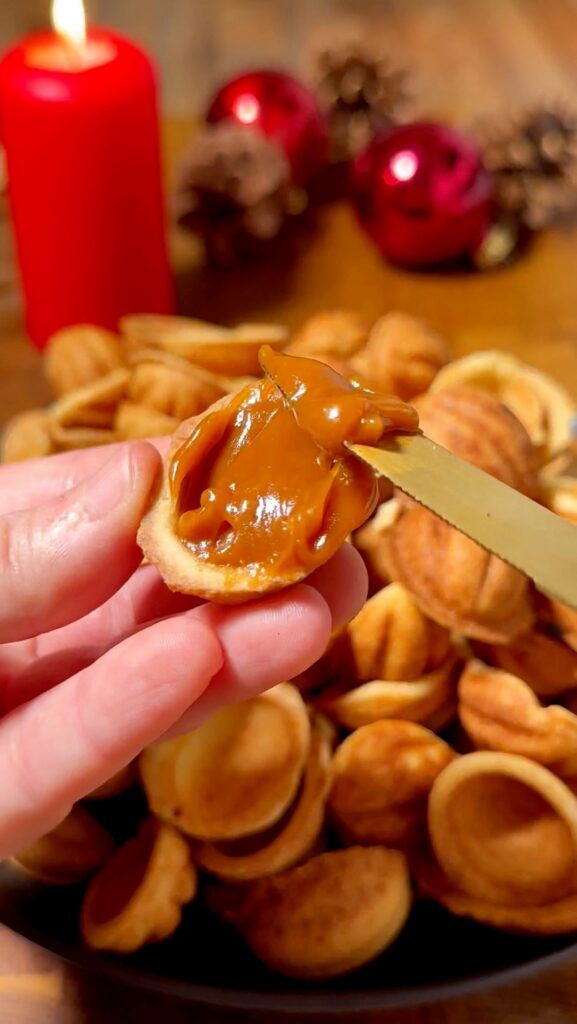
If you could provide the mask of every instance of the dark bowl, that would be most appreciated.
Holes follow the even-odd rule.
[[[404,933],[388,951],[371,964],[337,981],[314,984],[287,981],[261,966],[234,933],[193,904],[185,914],[182,925],[172,939],[124,959],[87,951],[79,941],[77,921],[82,894],[80,887],[59,889],[42,886],[5,864],[0,867],[0,922],[75,964],[123,982],[192,1002],[218,1007],[303,1014],[316,1012],[325,1014],[410,1007],[464,995],[531,976],[577,956],[577,936],[559,937],[545,940],[506,935],[451,916],[433,903],[417,903]]]
[[[316,984],[289,981],[264,968],[253,956],[238,935],[207,912],[199,901],[185,910],[181,926],[169,941],[146,947],[131,957],[116,957],[86,950],[79,939],[78,923],[83,887],[52,888],[34,880],[7,862],[0,864],[0,923],[83,968],[144,989],[212,1007],[297,1014],[334,1014],[373,1010],[388,1010],[445,1000],[519,980],[577,958],[577,934],[544,939],[508,935],[451,915],[432,902],[416,902],[409,922],[394,945],[370,965],[340,979]],[[144,811],[140,793],[94,805],[90,808],[120,840],[132,832]]]

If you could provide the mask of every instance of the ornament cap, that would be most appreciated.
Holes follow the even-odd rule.
[[[499,220],[490,227],[476,250],[472,255],[473,262],[479,270],[489,270],[507,264],[511,259],[517,248],[519,240],[519,228],[513,221]]]

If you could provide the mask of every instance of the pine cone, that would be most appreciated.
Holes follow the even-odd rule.
[[[400,109],[407,101],[406,83],[407,71],[392,68],[386,58],[376,52],[372,44],[356,39],[349,39],[323,48],[316,56],[314,77],[317,98],[328,119],[332,158],[336,162],[350,159],[366,146],[375,133],[396,123]]]
[[[483,129],[481,142],[485,165],[495,174],[496,198],[502,208],[516,217],[531,230],[538,230],[566,220],[577,213],[577,113],[553,107],[535,109],[502,126]]]
[[[180,225],[197,233],[204,239],[208,261],[222,265],[228,265],[246,256],[253,256],[262,243],[274,239],[282,230],[287,214],[292,211],[292,196],[289,182],[290,172],[288,162],[280,149],[256,129],[223,122],[206,128],[195,138],[190,152],[181,167],[176,194],[176,215]]]

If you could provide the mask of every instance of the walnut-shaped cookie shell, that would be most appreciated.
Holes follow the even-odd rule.
[[[14,864],[35,878],[54,885],[73,885],[83,881],[95,873],[113,852],[115,844],[111,836],[100,823],[95,820],[83,806],[76,804],[60,824],[12,858]]]
[[[549,600],[544,599],[543,608],[554,629],[560,636],[564,643],[570,647],[573,651],[577,652],[577,610],[576,610],[553,599]]]
[[[449,632],[425,616],[410,594],[399,583],[391,583],[372,596],[345,629],[351,663],[347,667],[357,681],[384,680],[416,680],[439,666],[447,657],[450,647]]]
[[[481,924],[512,933],[543,936],[564,934],[577,930],[577,891],[571,892],[566,896],[554,901],[532,905],[506,904],[484,900],[461,891],[451,883],[432,855],[428,852],[412,862],[413,873],[420,894],[438,902],[454,915],[470,918]]]
[[[530,628],[534,619],[530,585],[527,578],[421,506],[412,504],[403,508],[388,533],[387,550],[387,563],[391,577],[406,588],[426,615],[443,626],[469,637],[493,643],[506,643]]]
[[[103,328],[86,324],[82,324],[63,328],[51,337],[44,354],[44,369],[49,382],[57,398],[79,388],[88,385],[120,368],[124,365],[124,349],[120,338],[115,334]]]
[[[337,309],[314,315],[307,319],[293,336],[287,351],[291,354],[324,360],[348,360],[364,346],[369,333],[369,324],[358,314],[350,311]]]
[[[180,366],[145,359],[132,368],[127,387],[127,398],[133,402],[179,421],[198,415],[224,395],[225,391],[209,378],[205,378],[183,359]]]
[[[522,755],[547,766],[562,777],[577,777],[577,717],[570,711],[558,705],[542,706],[529,686],[521,679],[504,671],[491,668],[476,659],[466,665],[458,683],[459,717],[462,725],[476,747]]]
[[[119,440],[133,440],[172,435],[178,426],[178,420],[154,409],[125,399],[118,404],[115,414],[114,423],[114,430]]]
[[[359,684],[343,692],[339,685],[322,693],[318,701],[318,708],[337,724],[351,731],[383,719],[401,719],[413,722],[425,722],[452,704],[455,691],[456,675],[459,663],[456,654],[452,649],[440,666],[417,680],[374,680]]]
[[[570,788],[547,768],[519,755],[489,751],[477,751],[454,760],[437,776],[430,793],[428,811],[429,832],[435,855],[445,873],[455,887],[468,895],[497,904],[531,906],[564,898],[575,890],[577,878],[577,798]]]
[[[257,957],[274,970],[289,977],[313,979],[335,977],[353,970],[370,961],[394,941],[407,919],[412,903],[407,863],[402,852],[374,846],[356,847],[321,854],[302,865],[272,877],[253,882],[225,916],[236,925]]]
[[[109,374],[67,393],[50,407],[51,421],[62,428],[71,428],[82,427],[100,429],[112,429],[117,404],[124,397],[130,375],[127,368],[121,367]]]
[[[456,755],[449,745],[429,730],[415,723],[398,720],[381,720],[356,730],[340,744],[333,759],[333,781],[329,798],[329,807],[332,821],[344,843],[383,844],[397,848],[411,845],[426,833],[427,797],[435,778]]]
[[[308,757],[310,744],[310,719],[301,695],[289,683],[282,683],[251,699],[219,711],[193,732],[149,747],[141,755],[140,766],[141,777],[151,812],[195,838],[213,841],[237,839],[261,832],[278,822],[295,798]]]
[[[288,340],[288,330],[280,325],[261,323],[243,323],[232,329],[185,317],[141,314],[122,318],[120,327],[129,347],[157,347],[161,349],[215,373],[236,376],[260,374],[258,354],[260,347],[267,344],[276,349],[284,348]]]
[[[50,415],[47,410],[39,409],[33,409],[18,414],[11,418],[3,429],[2,433],[0,453],[0,462],[9,463],[44,457],[53,453],[55,449],[50,430]]]
[[[355,546],[362,556],[368,571],[371,590],[378,590],[391,582],[387,558],[387,539],[389,530],[400,513],[404,502],[404,497],[399,496],[386,500],[379,505],[374,515],[360,529],[355,532],[353,540]]]
[[[542,460],[546,461],[550,459],[567,445],[571,437],[570,426],[571,420],[577,409],[577,404],[563,386],[555,379],[507,353],[496,350],[488,350],[473,353],[453,362],[439,373],[431,389],[436,391],[463,386],[473,387],[494,395],[513,412],[526,429]]]
[[[182,908],[194,898],[197,883],[196,870],[191,860],[189,846],[185,839],[171,826],[150,819],[144,822],[138,834],[118,849],[91,882],[85,895],[81,912],[81,932],[85,943],[92,948],[123,953],[133,952],[148,943],[164,940],[174,932],[180,923]]]
[[[492,395],[476,389],[462,386],[423,395],[414,405],[419,410],[420,424],[424,434],[450,451],[512,487],[531,496],[536,495],[536,452],[524,427],[508,408]]]
[[[518,636],[505,646],[500,644],[490,645],[476,644],[475,648],[485,662],[523,679],[539,698],[547,699],[573,689],[577,688],[577,653],[561,639],[535,627],[528,632]]]
[[[110,444],[119,440],[117,433],[113,430],[102,428],[83,426],[74,426],[68,427],[64,426],[50,419],[50,435],[56,452],[75,450]]]
[[[412,399],[428,390],[438,372],[451,359],[451,351],[446,341],[422,321],[408,314],[393,311],[377,321],[371,330],[366,345],[352,360],[352,366],[380,390],[397,395],[406,400]]]
[[[554,513],[571,522],[577,523],[577,476],[551,473],[543,471],[539,477],[539,486],[543,503]]]
[[[314,728],[311,738],[311,745],[300,788],[293,803],[283,817],[269,831],[251,836],[248,840],[224,843],[194,842],[193,847],[194,860],[200,868],[225,881],[245,882],[275,874],[305,860],[317,844],[324,825],[326,803],[331,777],[331,746],[328,736],[320,729]]]

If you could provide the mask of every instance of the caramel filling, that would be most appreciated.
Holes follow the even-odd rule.
[[[266,346],[261,349],[260,360],[266,378],[241,390],[226,406],[202,418],[189,438],[177,451],[168,470],[177,537],[199,557],[214,565],[244,568],[254,574],[289,574],[302,568],[309,571],[326,561],[336,551],[351,531],[361,525],[373,511],[379,496],[374,472],[346,450],[345,442],[375,445],[389,432],[414,432],[417,428],[417,412],[398,399],[379,395],[316,360],[283,355]]]

